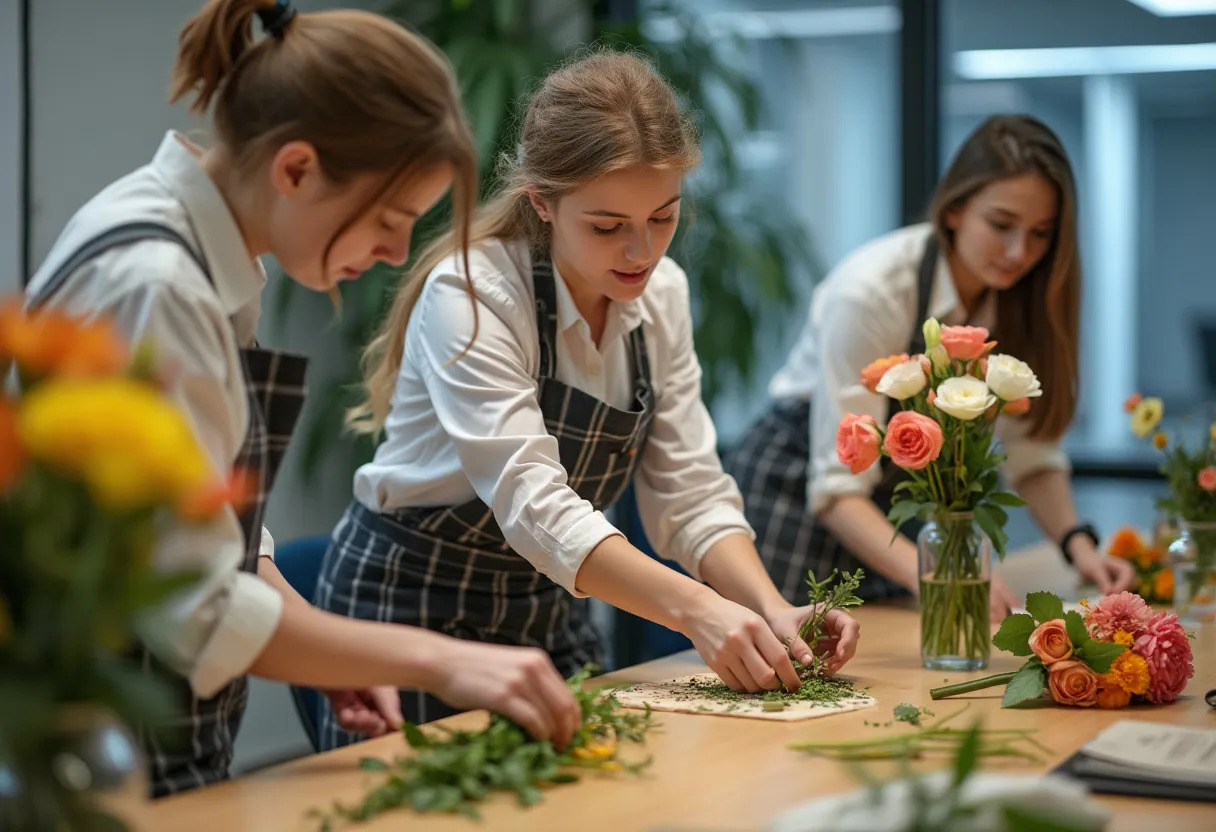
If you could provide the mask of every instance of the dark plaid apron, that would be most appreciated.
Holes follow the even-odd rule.
[[[809,569],[822,579],[834,568],[850,572],[861,566],[867,572],[858,594],[867,601],[909,594],[903,587],[862,563],[809,511],[807,503],[808,471],[810,460],[811,401],[797,399],[778,400],[723,459],[724,467],[735,479],[744,497],[746,517],[756,532],[756,547],[775,585],[792,604],[806,603],[806,576]],[[917,312],[907,351],[910,356],[925,352],[922,324],[927,317],[939,249],[935,236],[930,233],[919,267],[917,286]],[[882,479],[870,497],[884,513],[889,510],[896,486],[907,476],[885,456],[881,460]],[[903,527],[903,533],[915,539],[921,525],[914,520]],[[891,399],[888,417],[899,411],[899,403]]]
[[[536,569],[508,546],[490,507],[478,498],[450,507],[408,508],[381,514],[353,501],[334,531],[319,581],[316,603],[321,608],[350,617],[415,625],[460,638],[500,644],[534,646],[547,651],[562,674],[569,676],[587,662],[600,662],[600,643],[589,619],[587,600],[575,598]],[[554,273],[549,262],[538,260],[532,271],[539,339],[538,399],[548,431],[558,440],[560,457],[571,488],[600,511],[614,504],[630,483],[653,418],[654,400],[647,349],[640,325],[629,334],[634,367],[634,408],[622,411],[556,379],[557,305]],[[450,715],[456,711],[421,691],[402,691],[404,718],[421,723]],[[339,729],[332,708],[325,702],[319,733],[321,749],[335,748],[362,738]]]
[[[242,675],[206,701],[194,696],[188,682],[152,656],[146,649],[139,650],[145,671],[162,676],[174,686],[179,705],[174,719],[170,724],[149,726],[140,732],[148,759],[153,797],[160,797],[212,783],[227,777],[237,731],[247,702],[247,679]],[[239,516],[245,543],[245,555],[240,569],[256,575],[266,498],[272,487],[305,399],[306,357],[297,355],[255,347],[240,350],[249,406],[249,425],[234,466],[248,472],[257,488]],[[86,242],[59,268],[29,305],[41,305],[84,263],[110,249],[147,239],[163,239],[182,245],[211,281],[208,267],[190,244],[175,231],[152,221],[119,225]]]

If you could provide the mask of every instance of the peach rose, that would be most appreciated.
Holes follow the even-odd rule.
[[[1201,470],[1198,475],[1198,484],[1204,490],[1209,492],[1216,491],[1216,468],[1208,466]]]
[[[897,466],[909,470],[922,470],[938,458],[943,444],[943,435],[940,427],[936,421],[913,411],[901,411],[891,418],[883,446]]]
[[[846,413],[839,426],[836,443],[838,460],[849,468],[853,474],[859,474],[871,466],[880,456],[880,436],[875,419],[871,416]]]
[[[871,392],[877,392],[877,385],[887,371],[892,367],[909,360],[909,356],[905,354],[893,354],[883,358],[877,359],[865,367],[861,372],[861,383]]]
[[[982,327],[958,326],[942,327],[941,338],[947,353],[952,360],[968,361],[981,357],[988,349],[987,340],[989,333],[987,329]]]
[[[1073,646],[1068,636],[1065,621],[1061,619],[1055,619],[1040,624],[1032,633],[1029,638],[1029,646],[1043,664],[1049,666],[1057,662],[1069,659],[1073,653]]]
[[[1097,698],[1099,678],[1088,665],[1081,661],[1068,660],[1055,662],[1049,669],[1048,686],[1054,702],[1063,705],[1081,707],[1090,707],[1097,704]]]
[[[1023,397],[1006,403],[1002,411],[1005,414],[1012,416],[1021,416],[1029,413],[1031,406],[1031,401],[1028,397]]]

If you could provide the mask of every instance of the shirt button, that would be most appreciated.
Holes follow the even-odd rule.
[[[593,364],[589,369],[590,375],[594,377],[598,377],[600,375],[601,371],[599,364]]]

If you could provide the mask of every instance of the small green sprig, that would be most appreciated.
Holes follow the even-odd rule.
[[[926,708],[922,708],[906,703],[900,703],[893,708],[894,721],[907,722],[914,726],[921,726],[921,716],[934,716],[934,713]]]
[[[440,734],[422,732],[415,724],[405,723],[403,733],[414,754],[389,761],[368,757],[359,762],[363,770],[387,773],[387,779],[367,793],[361,802],[351,805],[336,803],[329,814],[315,809],[310,816],[319,820],[321,832],[330,832],[337,820],[364,822],[392,809],[411,808],[417,813],[448,812],[479,819],[477,805],[495,791],[514,792],[521,806],[540,803],[544,786],[573,783],[579,779],[572,768],[641,773],[651,760],[628,764],[618,759],[617,748],[621,741],[641,743],[655,724],[649,706],[642,713],[623,710],[607,686],[585,691],[582,686],[594,671],[588,666],[567,680],[582,710],[582,721],[569,746],[560,752],[551,742],[532,740],[523,729],[503,716],[493,716],[488,727],[478,731],[455,731],[436,726]]]
[[[864,601],[855,594],[866,574],[860,567],[852,573],[840,572],[835,568],[823,581],[817,580],[813,570],[808,571],[807,581],[809,602],[814,611],[803,624],[798,635],[810,648],[814,657],[809,668],[809,676],[822,677],[827,676],[826,659],[819,655],[818,646],[831,636],[825,631],[824,624],[829,614],[834,610],[859,607]]]

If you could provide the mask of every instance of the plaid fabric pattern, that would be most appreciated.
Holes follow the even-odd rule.
[[[866,566],[808,510],[807,495],[810,455],[810,419],[812,403],[799,400],[776,401],[723,458],[724,469],[734,477],[743,495],[746,517],[755,530],[757,548],[769,574],[784,597],[792,603],[805,603],[807,570],[822,578],[836,568],[847,571]],[[930,234],[919,268],[916,322],[926,319],[938,254],[936,238]],[[868,600],[907,595],[906,589],[869,568],[858,594]],[[883,478],[871,496],[881,511],[888,511],[896,486],[907,476],[884,457],[882,463]],[[910,336],[908,354],[924,353],[924,337],[918,322]],[[914,522],[903,526],[904,533],[915,538],[920,526]],[[898,411],[898,403],[891,401],[891,413]]]
[[[194,696],[188,682],[141,647],[138,654],[145,672],[160,675],[173,685],[178,715],[169,723],[142,727],[140,733],[149,765],[153,797],[161,797],[225,779],[232,759],[235,738],[248,698],[246,678],[236,679],[211,698],[203,701]],[[258,487],[239,517],[245,543],[243,571],[256,573],[265,502],[305,401],[306,357],[256,347],[240,351],[249,404],[249,426],[235,465],[253,476]],[[206,263],[188,242],[173,229],[154,223],[140,222],[116,226],[87,242],[52,276],[30,306],[40,306],[63,285],[71,274],[88,260],[115,247],[151,238],[165,239],[183,246],[210,279]]]
[[[335,528],[322,570],[315,603],[323,609],[352,617],[416,625],[457,637],[492,643],[533,646],[547,650],[562,673],[569,675],[585,663],[600,661],[600,640],[590,621],[586,600],[574,598],[510,549],[490,508],[477,498],[461,505],[430,508],[408,508],[381,515],[353,501]],[[634,366],[634,402],[631,411],[620,410],[556,379],[557,308],[553,269],[549,263],[538,259],[532,273],[540,344],[538,399],[549,431],[557,440],[570,487],[600,510],[616,502],[630,481],[654,414],[654,395],[645,340],[639,326],[629,334]],[[421,723],[453,714],[454,710],[420,691],[405,690],[401,700],[405,719]],[[322,748],[335,748],[362,738],[341,730],[328,703],[324,703],[319,735]]]

